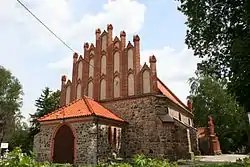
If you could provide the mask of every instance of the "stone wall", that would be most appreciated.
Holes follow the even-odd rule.
[[[197,133],[197,129],[193,128],[190,128],[190,132],[191,142],[192,153],[193,151],[195,155],[200,155],[201,154],[199,150],[198,138]]]
[[[111,145],[108,140],[109,136],[108,131],[109,126],[100,124],[98,124],[98,153],[97,155],[98,159],[98,163],[105,162],[109,159],[110,159],[114,158],[112,154],[114,152],[119,155],[120,148],[121,136],[119,132],[121,131],[121,128],[115,127],[111,127],[117,129],[117,144],[115,145]]]
[[[167,108],[163,104],[168,104],[167,100],[152,95],[152,96],[137,97],[137,98],[115,101],[113,101],[102,103],[105,107],[111,110],[115,113],[119,115],[126,120],[129,124],[122,130],[122,134],[121,155],[126,158],[130,158],[135,155],[143,153],[147,156],[157,158],[166,158],[170,159],[185,158],[190,158],[190,155],[188,147],[187,128],[175,125],[174,121],[166,122],[163,123],[159,118],[157,114],[160,112],[166,113],[164,114],[169,117],[167,113]]]
[[[74,128],[75,134],[77,136],[76,140],[76,147],[75,145],[76,153],[75,162],[76,164],[95,165],[97,162],[97,158],[96,160],[97,154],[97,128],[95,123],[93,122],[78,122],[80,123],[75,122],[77,123],[72,123],[72,127]]]
[[[51,145],[51,141],[53,136],[53,132],[55,127],[55,125],[48,125],[46,126],[41,126],[40,131],[34,138],[33,152],[34,152],[36,156],[36,160],[40,162],[47,161],[51,161],[51,150],[52,146]]]

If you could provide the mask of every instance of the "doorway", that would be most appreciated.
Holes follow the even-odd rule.
[[[53,162],[56,163],[68,163],[73,164],[74,162],[74,135],[70,127],[66,125],[62,125],[57,131],[54,139],[54,143],[53,158]]]

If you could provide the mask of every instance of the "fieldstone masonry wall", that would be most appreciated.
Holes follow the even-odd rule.
[[[51,151],[52,145],[51,147],[51,142],[53,135],[53,131],[55,127],[55,125],[49,125],[45,126],[41,126],[40,132],[34,137],[34,144],[33,151],[36,155],[36,160],[41,162],[46,161],[52,160],[51,159]]]
[[[110,126],[98,124],[93,121],[89,122],[80,122],[68,123],[71,127],[76,138],[75,149],[76,153],[75,162],[76,165],[84,164],[85,165],[95,165],[99,162],[104,161],[112,157],[112,148],[108,141],[108,127]],[[47,161],[52,161],[51,157],[53,135],[59,124],[55,124],[51,125],[41,125],[41,131],[35,136],[34,141],[34,146],[33,150],[36,155],[36,159],[40,162]],[[121,128],[116,127],[119,133],[121,130]],[[119,152],[119,148],[115,151]],[[120,143],[117,144],[120,145]]]
[[[109,142],[108,139],[108,130],[109,126],[105,125],[102,125],[98,124],[98,156],[97,154],[98,159],[98,163],[101,162],[106,162],[109,158],[113,158],[112,153],[113,152],[115,152],[119,154],[120,148],[119,150],[120,140],[121,142],[119,133],[118,134],[117,140],[118,138],[118,147],[112,147]],[[121,128],[115,127],[117,130],[119,132],[121,131]]]
[[[167,104],[167,101],[152,95],[153,96],[147,96],[115,101],[105,102],[102,103],[105,107],[111,110],[129,122],[128,126],[123,129],[122,134],[121,155],[125,158],[130,158],[137,154],[144,153],[146,156],[158,158],[166,158],[174,160],[180,158],[190,158],[191,155],[189,151],[187,132],[187,128],[183,126],[179,126],[173,122],[169,122],[163,123],[157,115],[159,112],[167,114],[167,108],[161,103]]]
[[[97,128],[95,123],[93,122],[80,122],[78,123],[72,123],[72,127],[76,130],[75,131],[77,138],[76,137],[77,140],[75,148],[76,150],[76,159],[75,163],[77,164],[94,165],[97,163],[97,158],[96,160],[97,154]]]

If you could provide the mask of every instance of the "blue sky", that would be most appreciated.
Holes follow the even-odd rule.
[[[193,75],[196,68],[197,58],[191,55],[194,53],[186,47],[184,43],[186,29],[184,16],[177,9],[177,3],[173,0],[159,0],[155,1],[149,0],[94,0],[21,0],[26,5],[42,20],[54,31],[60,36],[72,47],[81,54],[83,43],[87,41],[94,42],[96,28],[106,29],[106,25],[110,23],[114,26],[114,34],[118,35],[121,30],[127,31],[127,41],[132,40],[133,34],[139,34],[141,41],[141,63],[148,62],[148,57],[154,54],[158,60],[157,65],[158,75],[171,90],[185,103],[189,90],[187,79]],[[22,8],[16,1],[4,1],[0,8],[0,64],[11,71],[20,81],[23,86],[24,92],[24,102],[22,110],[23,115],[27,117],[29,113],[35,112],[34,102],[39,96],[43,88],[47,86],[55,90],[60,88],[60,81],[61,75],[65,74],[71,77],[72,53],[54,37]]]

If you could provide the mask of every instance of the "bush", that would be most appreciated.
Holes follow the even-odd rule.
[[[19,148],[17,148],[8,154],[7,159],[1,160],[0,161],[0,167],[73,167],[72,165],[68,164],[52,164],[48,162],[40,163],[35,161],[34,157],[31,153],[31,156],[22,153],[22,150]],[[145,157],[144,155],[137,155],[130,164],[128,163],[116,163],[112,162],[104,164],[97,165],[96,167],[178,167],[178,164],[169,162],[166,160],[159,160]],[[250,158],[246,158],[242,160],[238,160],[237,163],[216,164],[198,165],[190,165],[190,164],[187,166],[206,167],[250,167]]]

